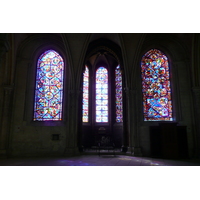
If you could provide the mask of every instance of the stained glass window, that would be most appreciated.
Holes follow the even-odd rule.
[[[53,50],[49,50],[45,52],[39,57],[37,64],[36,83],[35,95],[34,114],[34,121],[61,120],[62,120],[62,108],[63,86],[63,77],[64,63],[62,58],[58,53]]]
[[[99,67],[96,71],[96,122],[108,122],[108,70],[104,67]]]
[[[89,70],[87,66],[85,67],[85,71],[83,75],[83,98],[82,107],[83,105],[82,110],[82,121],[84,122],[88,122],[89,112]]]
[[[118,65],[115,70],[115,85],[116,91],[115,95],[116,107],[116,122],[123,122],[123,108],[122,103],[123,105],[122,94],[122,75],[121,70],[119,65]]]
[[[160,51],[156,49],[153,49],[149,51],[143,56],[141,63],[142,81],[143,103],[144,113],[144,120],[147,121],[173,121],[172,114],[172,108],[171,91],[168,58]]]

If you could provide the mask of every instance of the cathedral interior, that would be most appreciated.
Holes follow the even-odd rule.
[[[136,198],[160,198],[195,199],[198,195],[198,168],[200,164],[200,33],[1,33],[0,38],[0,163],[1,195],[6,199],[18,198],[23,199],[60,199],[64,197],[72,199],[85,198],[109,199]]]
[[[106,153],[107,147],[111,148],[110,155],[114,151],[116,155],[125,156],[144,157],[166,159],[198,159],[200,155],[200,41],[200,34],[196,33],[0,33],[0,158],[64,156],[98,155],[100,151]]]
[[[44,1],[31,2],[13,1],[2,1],[0,16],[1,21],[0,32],[0,186],[1,190],[0,198],[5,200],[16,199],[68,199],[72,200],[83,199],[158,199],[195,199],[199,196],[200,132],[200,55],[199,7],[196,1],[173,1],[163,2],[155,0],[151,1],[103,1],[99,2],[89,1]]]

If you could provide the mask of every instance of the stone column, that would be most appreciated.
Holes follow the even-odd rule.
[[[6,156],[8,148],[9,141],[10,125],[11,120],[12,106],[11,108],[13,86],[4,86],[4,94],[3,107],[1,128],[0,135],[0,156]]]
[[[128,132],[129,138],[128,136],[129,142],[128,142],[129,144],[127,153],[136,156],[142,156],[140,144],[139,138],[138,127],[138,117],[136,101],[136,90],[131,90],[127,88],[126,92],[127,94],[127,99],[128,121]]]
[[[0,130],[0,157],[2,156],[6,156],[7,152],[8,144],[9,133],[10,127],[10,116],[11,110],[10,105],[11,107],[10,101],[11,103],[12,86],[3,86],[2,88],[4,91],[3,96],[0,98],[3,98],[2,113],[0,113],[1,115]],[[8,34],[4,33],[2,34],[0,34],[0,69],[2,66],[2,58],[5,53],[9,50],[9,47]]]
[[[78,143],[78,120],[79,122],[78,113],[79,99],[81,92],[80,90],[69,90],[68,95],[68,99],[69,103],[68,105],[68,109],[67,114],[68,112],[67,124],[68,128],[67,129],[68,133],[67,134],[67,140],[65,154],[70,155],[74,155],[79,154]]]
[[[196,153],[199,158],[200,156],[200,87],[193,87],[192,89],[193,93],[194,107],[194,116],[195,120],[196,138],[197,139],[196,146],[197,144]]]

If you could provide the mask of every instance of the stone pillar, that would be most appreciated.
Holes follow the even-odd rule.
[[[12,106],[11,108],[13,86],[5,86],[4,89],[4,94],[3,107],[1,128],[0,135],[0,156],[6,156],[8,152],[7,153],[9,143],[9,139],[10,127],[11,120]]]
[[[67,136],[66,146],[65,153],[67,155],[74,155],[79,154],[78,143],[78,123],[79,119],[78,116],[78,112],[79,100],[81,92],[80,90],[69,90],[68,95],[68,99],[69,103],[68,105],[68,109],[67,114],[68,112],[67,125],[68,126],[67,131],[68,131]]]
[[[127,88],[126,91],[127,95],[127,99],[128,121],[128,140],[129,138],[128,146],[129,144],[127,153],[136,156],[142,156],[140,144],[139,138],[138,127],[138,117],[136,101],[136,90],[131,90]]]
[[[196,138],[197,139],[196,146],[197,144],[196,153],[199,158],[200,156],[200,87],[193,87],[192,89],[193,93],[194,105],[194,116],[195,120]]]
[[[8,145],[9,134],[10,128],[11,107],[12,93],[12,91],[13,87],[9,85],[7,86],[3,86],[2,84],[3,95],[1,98],[3,99],[2,104],[2,113],[0,113],[1,114],[0,131],[0,157],[5,156],[7,155]],[[4,33],[0,34],[0,68],[5,66],[2,66],[3,63],[2,62],[3,55],[9,50],[9,46],[8,35],[9,34]],[[4,82],[0,83],[3,84],[3,83]]]

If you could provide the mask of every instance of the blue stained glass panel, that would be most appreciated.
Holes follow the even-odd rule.
[[[96,122],[100,122],[100,123],[104,122],[108,122],[108,70],[104,67],[99,67],[96,71]]]

